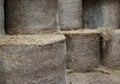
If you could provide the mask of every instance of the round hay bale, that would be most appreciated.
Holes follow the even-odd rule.
[[[65,70],[66,60],[65,58],[66,54],[65,41],[65,37],[62,35],[54,35],[50,34],[48,35],[32,35],[24,36],[26,35],[10,36],[0,36],[0,58],[0,64],[3,64],[1,65],[0,66],[0,74],[1,74],[5,73],[0,78],[1,81],[4,77],[4,79],[0,84],[66,84],[65,77]]]
[[[10,0],[6,0],[5,6],[6,10],[6,33],[9,34],[31,34],[31,33],[33,34],[40,33],[53,32],[57,30],[56,18],[57,8],[57,0],[12,0],[12,1]]]
[[[58,0],[58,19],[59,17],[58,21],[59,27],[61,30],[71,30],[78,29],[82,29],[83,28],[82,24],[83,26],[82,10],[82,0]]]
[[[105,52],[103,56],[103,64],[106,66],[111,68],[120,70],[120,30],[118,29],[116,30],[111,31],[109,35],[110,35],[110,38],[108,42],[107,40],[107,48],[104,49],[104,53]]]
[[[85,72],[90,71],[99,66],[100,62],[100,36],[98,31],[96,30],[90,30],[84,29],[86,30],[81,30],[66,32],[61,32],[65,34],[67,42],[67,68],[69,69],[73,69],[73,71],[81,72]]]
[[[120,0],[83,0],[84,2],[84,27],[87,28],[92,28],[105,27],[120,28],[119,21],[120,23]]]

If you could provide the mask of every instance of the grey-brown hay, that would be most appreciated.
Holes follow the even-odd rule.
[[[0,34],[5,34],[4,27],[4,0],[0,0]]]
[[[71,84],[119,84],[120,82],[120,70],[112,70],[108,68],[104,67],[99,67],[101,68],[97,68],[96,71],[95,71],[88,73],[74,73],[76,72],[67,74],[67,76],[68,84],[70,84],[71,81]]]
[[[9,1],[11,0],[6,0],[5,8],[6,12],[6,33],[9,34],[34,34],[48,32],[53,32],[57,30],[56,16],[57,12],[57,0],[13,0]]]
[[[0,80],[0,84],[66,84],[65,77],[65,58],[66,54],[65,41],[65,37],[62,35],[52,35],[48,34],[50,35],[32,35],[24,36],[26,35],[12,36],[0,36],[1,41],[0,42]]]
[[[65,34],[67,42],[66,41],[67,47],[67,68],[77,72],[85,72],[90,71],[99,66],[100,62],[100,36],[98,31],[96,30],[79,30],[75,31],[63,32],[61,33]]]
[[[117,69],[120,70],[120,44],[119,46],[120,40],[120,30],[119,29],[117,30],[113,30],[110,32],[109,33],[109,37],[110,35],[109,41],[106,41],[107,46],[106,44],[104,48],[103,62],[104,65],[113,69]]]
[[[58,21],[59,29],[64,30],[71,30],[82,29],[83,28],[83,24],[82,9],[82,0],[58,0]]]
[[[109,27],[116,28],[120,28],[120,23],[119,25],[120,19],[120,12],[119,14],[120,10],[120,0],[83,0],[84,2],[84,27],[87,28],[91,28],[106,27],[106,28]]]

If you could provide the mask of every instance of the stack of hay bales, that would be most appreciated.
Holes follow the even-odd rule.
[[[52,34],[50,33],[55,32],[57,29],[57,22],[56,18],[57,8],[57,0],[6,0],[5,4],[6,22],[5,20],[6,33],[7,35],[0,36],[1,41],[0,42],[0,60],[1,65],[0,74],[3,74],[0,76],[0,80],[4,80],[0,82],[0,84],[66,84],[65,70],[66,66],[66,47],[65,36],[60,34]],[[51,34],[42,34],[44,33],[49,33]],[[31,35],[31,34],[35,34],[36,35]]]
[[[84,1],[83,7],[84,17],[84,27],[87,28],[98,28],[98,31],[100,31],[100,34],[102,38],[102,44],[101,48],[102,48],[101,58],[102,64],[106,66],[111,68],[120,70],[120,64],[119,59],[120,61],[119,47],[119,43],[120,37],[119,39],[120,31],[119,33],[120,29],[119,31],[120,25],[119,26],[120,18],[120,8],[119,10],[120,5],[120,1],[118,0],[88,0],[90,1],[86,0],[82,0]]]
[[[58,21],[59,28],[61,31],[60,33],[64,34],[66,36],[67,50],[67,68],[77,72],[85,72],[93,70],[101,64],[100,62],[106,66],[110,67],[109,65],[110,63],[111,61],[109,60],[109,64],[106,59],[110,59],[113,61],[113,59],[112,59],[108,57],[110,56],[106,54],[109,49],[110,46],[114,44],[113,43],[110,45],[106,42],[111,42],[112,36],[114,29],[116,29],[120,27],[119,25],[120,17],[119,13],[120,1],[118,0],[97,0],[99,1],[93,0],[83,0],[83,3],[82,0],[59,0],[58,3],[59,12],[58,13],[59,18]],[[118,61],[116,64],[114,59],[114,63],[111,63],[112,64],[115,66],[119,66],[120,63]],[[120,58],[119,53],[115,59]],[[95,29],[90,29],[92,28],[97,28]],[[112,67],[113,69],[117,69],[113,67]],[[109,50],[108,54],[110,52]],[[107,62],[108,64],[105,63]]]
[[[66,36],[67,52],[67,67],[68,69],[72,69],[74,71],[81,72],[85,72],[90,71],[99,66],[100,62],[100,36],[98,31],[96,30],[83,29],[83,13],[82,0],[58,0],[58,6],[59,10],[58,15],[59,17],[58,22],[59,28],[61,31],[60,33],[64,34]]]
[[[119,12],[120,0],[97,0],[99,1],[93,0],[53,0],[5,0],[5,30],[7,35],[0,36],[1,41],[0,42],[0,61],[1,65],[0,74],[0,83],[2,84],[6,83],[7,84],[60,84],[66,84],[65,75],[65,68],[70,69],[77,72],[86,72],[91,71],[98,67],[102,62],[104,65],[114,69],[120,69],[120,61],[119,63],[120,56],[119,52],[120,30],[113,30],[120,27],[119,24],[120,18]],[[3,7],[3,0],[0,0],[0,7],[1,5],[0,14],[0,34],[4,34],[3,28],[4,26],[4,21],[3,16],[4,18]],[[103,27],[105,28],[93,29],[89,28],[97,28],[99,27]],[[52,34],[53,32],[57,32],[57,34]],[[101,55],[101,48],[103,52]],[[109,27],[113,28],[109,30]],[[36,35],[30,35],[34,33]],[[101,43],[103,43],[101,47]],[[67,59],[66,57],[67,54]]]

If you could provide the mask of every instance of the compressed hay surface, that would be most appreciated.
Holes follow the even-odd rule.
[[[120,27],[119,23],[120,19],[120,13],[119,15],[120,9],[119,10],[120,6],[120,0],[84,0],[84,27],[87,28],[91,28],[106,27],[118,28]]]
[[[6,0],[5,6],[6,10],[6,32],[9,34],[24,34],[33,33],[37,34],[35,33],[46,32],[52,32],[56,30],[57,30],[56,27],[57,26],[56,23],[57,4],[57,0],[15,0],[9,1],[11,0]]]
[[[58,20],[59,28],[62,30],[71,30],[84,28],[81,26],[83,25],[82,10],[82,0],[58,0],[58,15],[59,19]]]
[[[72,69],[75,71],[80,72],[84,72],[89,71],[94,69],[92,68],[98,67],[98,66],[100,62],[100,37],[99,32],[96,31],[98,30],[81,30],[77,31],[73,31],[67,32],[68,33],[62,32],[66,35],[67,43],[67,68]]]
[[[0,0],[0,34],[4,34],[4,0]]]
[[[119,46],[120,38],[120,30],[114,30],[110,32],[108,33],[110,33],[110,37],[109,41],[110,42],[106,41],[107,42],[107,46],[106,44],[107,48],[104,48],[104,52],[105,52],[103,57],[103,61],[104,65],[105,65],[111,68],[115,69],[119,69],[120,71],[120,50],[119,52],[120,48],[120,44]]]
[[[41,36],[33,36],[35,35],[26,36],[22,35],[24,36],[0,36],[1,41],[0,42],[0,64],[1,62],[0,69],[0,81],[1,79],[0,84],[66,84],[65,79],[65,57],[66,53],[65,42],[65,37],[61,35],[43,35],[43,37]],[[46,39],[48,39],[47,41],[46,43]],[[52,39],[49,39],[50,38]]]
[[[112,70],[107,68],[103,68],[101,67],[99,68],[93,72],[83,73],[75,73],[77,72],[72,73],[68,73],[67,76],[67,84],[119,84],[120,82],[120,70]]]

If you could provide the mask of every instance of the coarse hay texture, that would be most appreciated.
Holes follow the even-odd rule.
[[[67,73],[67,84],[119,84],[120,82],[120,70],[116,70],[110,69],[106,67],[102,67],[104,66],[98,68],[92,72],[82,73],[70,72],[72,73]]]
[[[116,28],[120,28],[119,21],[120,23],[120,13],[119,15],[120,9],[119,10],[120,6],[120,0],[82,0],[84,1],[84,5],[83,10],[84,8],[83,12],[84,10],[83,14],[84,12],[84,27],[87,28],[91,28],[106,27],[111,27],[115,29]]]
[[[116,30],[114,30],[110,32],[110,39],[108,43],[108,46],[105,51],[106,53],[104,55],[103,60],[103,64],[106,66],[111,68],[120,70],[120,52],[119,54],[120,50],[119,52],[120,48],[119,44],[120,40],[120,30],[118,29]]]
[[[104,63],[104,59],[105,59],[107,55],[108,57],[108,53],[110,52],[108,52],[110,44],[111,38],[111,34],[115,29],[116,31],[116,29],[108,27],[101,27],[96,29],[100,32],[101,38],[101,60],[103,65],[105,65]]]
[[[50,44],[61,41],[65,40],[65,36],[60,34],[40,34],[38,35],[1,35],[0,37],[1,41],[0,39],[0,45],[11,45],[9,44],[14,45],[24,45],[22,44],[27,45],[36,45],[34,44],[41,45],[45,45]]]
[[[59,29],[64,30],[69,30],[82,29],[83,27],[83,19],[82,15],[83,17],[82,12],[82,0],[58,0],[58,23]]]
[[[4,0],[0,0],[0,34],[2,34],[0,35],[5,34],[4,27]]]
[[[15,0],[9,1],[11,0],[6,0],[5,4],[5,8],[6,12],[5,10],[6,19],[5,23],[6,29],[6,33],[9,34],[36,34],[42,32],[52,32],[57,30],[57,24],[56,20],[57,10],[57,0]]]
[[[65,33],[64,33],[66,37],[67,51],[67,67],[68,69],[72,69],[77,72],[84,72],[91,71],[95,68],[99,66],[100,62],[100,36],[97,30],[86,30],[88,29],[80,31],[73,31]],[[91,32],[88,32],[89,31]]]
[[[16,41],[16,43],[13,44],[11,40],[9,40],[8,36],[7,38],[9,42],[6,42],[0,45],[0,66],[0,81],[1,79],[0,84],[66,84],[65,74],[66,56],[66,47],[65,40],[61,40],[57,41],[51,43],[50,39],[50,43],[51,44],[43,45],[41,42],[36,44],[36,40],[29,40],[27,36],[26,37],[24,36],[18,37],[18,36],[15,37],[9,36],[13,38],[10,39],[16,39],[14,42]],[[29,41],[34,41],[34,43],[30,43],[28,46],[27,44],[23,42],[21,43],[17,42],[16,40],[21,40],[25,41],[26,38]],[[31,37],[31,38],[40,39],[42,39],[43,38],[39,38],[36,36]],[[44,38],[43,40],[45,39],[49,39],[48,38]],[[53,38],[59,38],[53,35],[54,36],[56,37]],[[50,36],[48,36],[49,38],[50,38]],[[22,37],[24,39],[21,39]],[[3,40],[5,37],[4,35],[4,37]],[[45,37],[44,35],[43,37]],[[17,38],[21,38],[19,39]],[[42,41],[44,42],[46,41]],[[18,45],[16,44],[18,43]]]
[[[101,33],[100,34],[102,37],[104,41],[105,41],[109,40],[111,36],[110,35],[112,31],[117,30],[111,27],[99,27],[98,26],[97,31]]]

